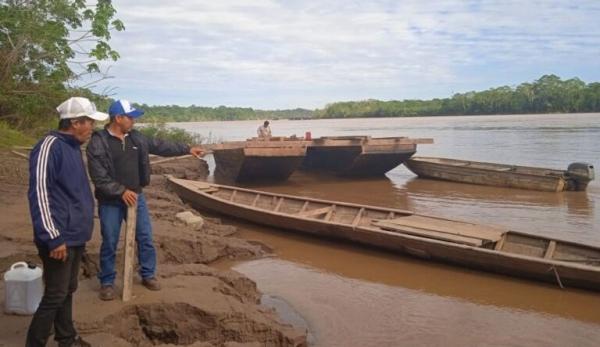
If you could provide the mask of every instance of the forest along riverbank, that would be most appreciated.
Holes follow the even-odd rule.
[[[169,345],[222,346],[306,346],[306,331],[281,322],[275,311],[260,305],[261,294],[253,281],[235,271],[220,270],[209,265],[220,259],[258,259],[269,255],[269,248],[257,242],[251,242],[235,237],[236,228],[222,223],[217,218],[205,218],[202,225],[187,225],[174,216],[179,212],[192,210],[167,190],[163,173],[169,173],[182,178],[197,179],[208,175],[206,162],[191,158],[184,160],[165,163],[153,168],[152,184],[145,190],[154,224],[154,233],[158,256],[158,273],[163,289],[152,293],[141,286],[139,279],[134,280],[133,299],[126,304],[118,300],[103,303],[98,297],[99,284],[96,278],[99,248],[101,242],[97,217],[92,241],[88,243],[87,251],[92,261],[82,266],[79,287],[74,299],[74,319],[81,335],[94,346],[144,346]],[[30,261],[40,264],[33,242],[27,199],[27,162],[7,152],[0,152],[0,276],[16,261]],[[31,317],[2,314],[0,329],[0,346],[22,346]],[[119,248],[117,270],[123,267],[123,251]],[[4,282],[1,282],[0,292],[4,293]]]

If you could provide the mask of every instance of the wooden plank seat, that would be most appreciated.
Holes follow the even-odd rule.
[[[219,191],[219,188],[212,185],[208,183],[198,181],[193,183],[196,183],[194,184],[197,190],[208,193]]]
[[[304,217],[313,217],[315,218],[321,215],[329,213],[333,208],[332,206],[329,206],[325,207],[311,210],[305,211],[298,213],[299,216]]]
[[[490,242],[498,242],[507,230],[488,226],[477,225],[465,222],[445,220],[435,220],[422,216],[410,215],[388,220],[374,220],[372,224],[383,229],[388,230],[453,242],[471,245],[479,247]]]

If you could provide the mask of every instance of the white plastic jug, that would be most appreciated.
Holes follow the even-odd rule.
[[[10,270],[4,274],[5,288],[5,312],[14,314],[27,315],[34,314],[38,307],[43,295],[44,289],[42,275],[42,269],[34,265],[30,265],[25,262],[17,262],[11,266]]]

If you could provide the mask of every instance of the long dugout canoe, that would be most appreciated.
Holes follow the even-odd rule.
[[[412,157],[404,162],[405,166],[419,177],[474,184],[523,189],[558,192],[566,190],[585,191],[590,181],[594,179],[594,166],[587,163],[571,163],[567,170],[560,170],[523,166],[443,158],[427,157]]]
[[[417,214],[411,211],[332,201],[265,192],[203,182],[169,178],[172,187],[182,199],[197,209],[208,210],[259,224],[330,238],[345,240],[427,259],[508,275],[555,283],[561,286],[570,286],[600,291],[600,247],[543,237],[501,228]]]

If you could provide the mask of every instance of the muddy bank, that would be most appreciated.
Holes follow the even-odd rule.
[[[134,279],[134,298],[126,304],[118,300],[104,302],[98,299],[99,284],[96,278],[100,240],[97,216],[92,241],[87,244],[88,260],[82,267],[79,288],[75,295],[74,318],[81,335],[95,346],[302,346],[306,344],[306,332],[282,323],[274,311],[259,304],[261,296],[255,283],[237,272],[219,270],[209,265],[221,259],[252,259],[268,256],[270,251],[267,246],[235,237],[236,228],[222,223],[219,219],[204,217],[202,223],[188,224],[175,216],[178,212],[191,211],[199,217],[198,212],[183,204],[179,198],[167,189],[163,173],[190,179],[201,179],[209,173],[206,162],[193,158],[162,163],[153,168],[152,184],[145,190],[153,222],[154,234],[158,257],[158,275],[163,289],[157,293],[142,288],[139,277]],[[16,261],[31,261],[40,264],[33,242],[27,202],[27,162],[7,152],[0,152],[0,276]],[[1,314],[0,346],[23,346],[30,318]],[[120,275],[123,265],[122,234],[117,262],[117,268]],[[2,305],[4,300],[4,283],[0,282]],[[119,291],[122,283],[119,277],[116,284]],[[53,340],[48,346],[54,346]]]

